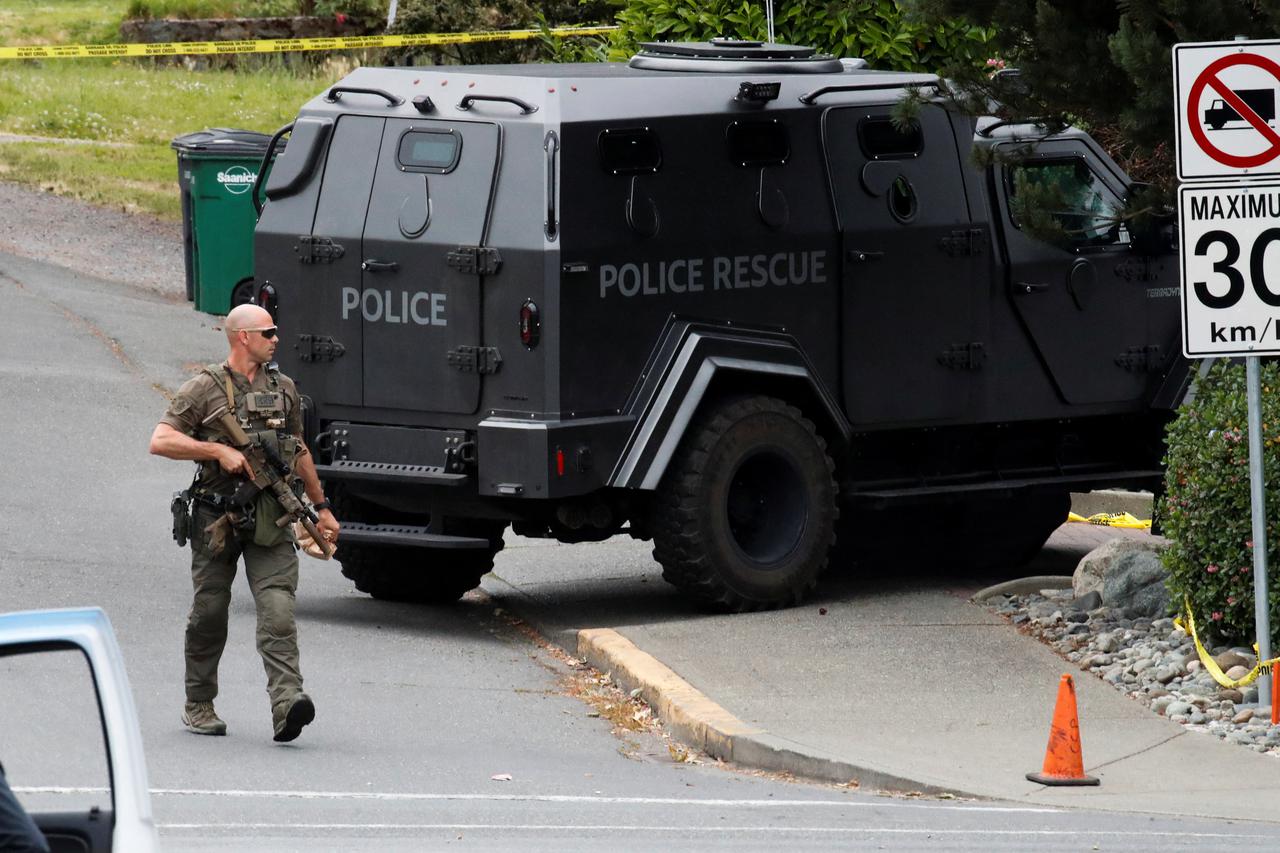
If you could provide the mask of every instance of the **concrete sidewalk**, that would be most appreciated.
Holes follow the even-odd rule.
[[[593,592],[580,593],[585,609],[563,599],[563,589],[516,581],[526,599],[518,606],[546,628],[576,618],[613,631],[582,633],[579,651],[629,689],[639,686],[680,737],[736,763],[842,782],[857,780],[865,787],[952,793],[1035,804],[1253,820],[1280,820],[1271,807],[1280,795],[1280,761],[1169,722],[1015,629],[987,608],[967,601],[976,587],[963,579],[843,578],[825,585],[817,599],[792,610],[716,617],[677,611],[653,620],[653,604],[641,608],[642,618],[627,624],[626,613],[591,605]],[[1101,779],[1101,787],[1049,788],[1026,781],[1025,773],[1041,769],[1060,677],[1066,671],[1076,679],[1086,772]],[[1080,556],[1107,538],[1148,534],[1066,524],[1025,574],[1069,574]]]

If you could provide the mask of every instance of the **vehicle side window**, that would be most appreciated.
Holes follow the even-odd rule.
[[[662,161],[662,153],[657,135],[648,128],[625,128],[621,129],[607,129],[601,132],[598,142],[602,167],[608,174],[625,175],[652,174],[658,172]]]
[[[867,116],[858,123],[858,139],[864,156],[872,160],[895,159],[909,159],[917,157],[922,153],[924,146],[923,134],[919,122],[913,120],[904,129],[887,116]]]
[[[1037,238],[1078,248],[1127,244],[1130,238],[1121,218],[1123,203],[1081,157],[1067,159],[1025,161],[1008,169],[1008,191],[1011,219],[1014,225]]]
[[[733,121],[726,127],[726,141],[730,160],[740,166],[758,166],[783,165],[790,157],[789,140],[786,127],[776,120],[766,121]]]
[[[426,130],[410,129],[401,136],[397,151],[397,161],[402,171],[444,174],[453,170],[457,165],[461,148],[461,138],[456,132],[449,130]]]

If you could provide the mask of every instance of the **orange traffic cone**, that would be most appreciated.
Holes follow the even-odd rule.
[[[1073,680],[1069,674],[1064,674],[1061,678],[1058,695],[1042,771],[1038,773],[1028,773],[1025,778],[1040,784],[1054,786],[1070,786],[1099,785],[1099,779],[1084,774],[1076,700]]]

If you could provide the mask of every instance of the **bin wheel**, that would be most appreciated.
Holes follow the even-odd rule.
[[[690,426],[655,495],[652,516],[655,559],[663,566],[663,578],[711,609],[738,612],[797,605],[812,588],[827,565],[838,513],[833,463],[813,423],[784,401],[767,396],[732,397],[711,408]]]
[[[232,292],[231,299],[231,307],[235,307],[240,305],[253,303],[255,299],[257,285],[255,279],[247,279],[237,284]]]

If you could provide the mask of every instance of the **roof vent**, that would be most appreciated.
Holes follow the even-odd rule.
[[[718,38],[707,42],[658,42],[642,43],[640,52],[630,60],[629,66],[633,68],[667,71],[776,74],[781,73],[841,73],[844,69],[840,60],[828,55],[820,54],[811,47]]]

